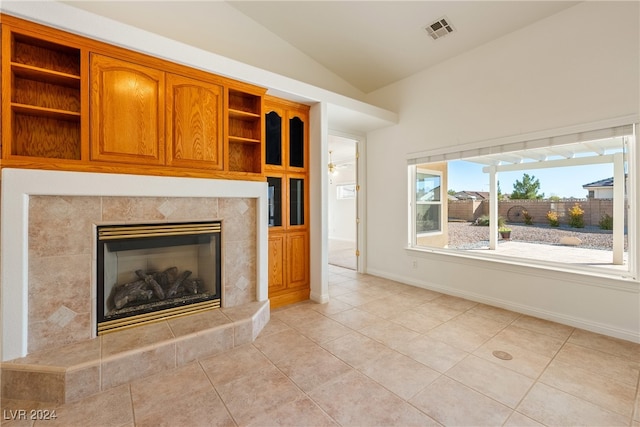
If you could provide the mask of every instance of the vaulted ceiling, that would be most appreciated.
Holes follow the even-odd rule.
[[[269,59],[269,50],[277,47],[282,51],[284,46],[297,50],[364,94],[385,86],[556,13],[578,3],[573,1],[226,1],[74,1],[64,3],[149,31],[274,72],[286,74],[286,65]],[[446,18],[454,32],[434,41],[424,28],[440,18]],[[299,76],[291,76],[305,81]]]

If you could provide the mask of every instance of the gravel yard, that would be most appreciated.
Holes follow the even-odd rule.
[[[612,231],[602,230],[596,227],[586,227],[582,229],[571,228],[564,226],[554,228],[543,225],[521,225],[507,224],[512,229],[511,240],[532,243],[558,245],[561,238],[567,236],[576,237],[582,241],[580,248],[612,250]],[[477,226],[469,222],[448,222],[449,248],[458,249],[472,249],[489,245],[489,226]],[[627,250],[627,237],[625,233],[625,250]]]

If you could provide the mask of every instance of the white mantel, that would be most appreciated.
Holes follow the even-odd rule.
[[[14,169],[3,169],[1,183],[1,214],[0,234],[1,238],[0,277],[0,304],[2,351],[2,360],[8,360],[27,355],[28,331],[28,236],[29,197],[33,195],[52,196],[117,196],[140,197],[196,197],[251,198],[257,199],[256,243],[257,253],[256,301],[266,301],[268,288],[267,257],[268,227],[267,222],[267,182],[185,178],[73,172]]]

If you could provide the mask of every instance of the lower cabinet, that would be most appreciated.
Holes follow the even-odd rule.
[[[269,236],[268,252],[269,286],[269,296],[271,303],[271,308],[276,308],[285,305],[309,299],[310,292],[309,279],[309,240],[307,231],[299,232],[271,232]]]

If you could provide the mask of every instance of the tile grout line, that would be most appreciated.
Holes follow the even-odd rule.
[[[272,364],[274,368],[278,370],[281,374],[285,376],[292,385],[297,388],[300,393],[301,393],[312,402],[325,415],[339,426],[341,426],[341,424],[325,411],[323,407],[317,402],[306,392],[290,377],[279,367],[259,348],[252,344],[251,345],[258,351]],[[297,398],[285,403],[287,404],[294,402],[299,399]],[[320,347],[320,345],[310,340],[312,342]],[[340,374],[337,378],[345,374]],[[334,377],[331,381],[335,381]],[[296,331],[298,333],[302,335],[300,332]],[[292,330],[296,330],[292,328]],[[308,339],[310,338],[304,337]],[[338,357],[334,355],[334,357]]]
[[[215,386],[212,380],[206,370],[202,364],[202,360],[200,359],[196,361],[196,362],[203,373],[207,379],[213,390],[216,394],[220,401],[223,405],[226,411],[229,416],[233,421],[236,426],[240,425],[236,419],[233,415],[231,411]],[[216,355],[210,356],[215,357]],[[231,351],[230,349],[226,351]]]

